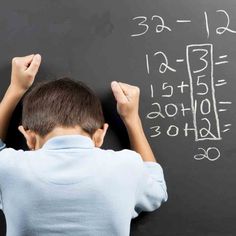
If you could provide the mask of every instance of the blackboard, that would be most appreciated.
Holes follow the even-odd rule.
[[[25,55],[33,52],[42,54],[43,63],[36,80],[49,79],[67,76],[84,81],[96,91],[102,99],[107,122],[111,124],[104,148],[124,149],[129,145],[125,129],[116,113],[114,100],[110,91],[110,81],[115,80],[137,85],[141,88],[140,113],[147,136],[158,160],[163,166],[168,187],[169,199],[157,212],[142,215],[131,223],[131,235],[170,236],[231,236],[236,234],[236,170],[236,157],[234,120],[236,115],[234,104],[236,97],[235,91],[236,35],[236,5],[234,0],[118,0],[89,0],[85,1],[71,0],[25,0],[17,1],[1,1],[0,12],[0,87],[2,96],[10,80],[10,59],[17,55]],[[18,105],[8,132],[7,145],[17,148],[27,148],[16,128],[20,120],[21,105]],[[2,217],[0,227],[4,236],[4,221]]]

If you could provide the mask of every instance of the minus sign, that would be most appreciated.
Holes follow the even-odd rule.
[[[229,62],[227,61],[218,61],[220,62],[215,62],[215,65],[225,64]]]
[[[219,59],[225,58],[229,55],[223,55],[218,57],[221,58]]]
[[[184,62],[184,59],[177,59],[176,62]]]
[[[224,83],[215,84],[215,86],[221,86],[227,84],[227,82],[222,82]]]
[[[192,21],[190,20],[176,20],[177,23],[190,23]]]
[[[220,101],[219,104],[232,104],[232,102],[226,102]]]
[[[226,132],[230,130],[231,129],[226,129],[221,132]]]

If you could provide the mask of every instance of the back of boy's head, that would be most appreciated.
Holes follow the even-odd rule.
[[[67,78],[63,78],[56,80],[38,83],[31,88],[25,95],[23,100],[22,123],[23,127],[32,131],[43,137],[52,131],[56,127],[74,127],[78,125],[91,136],[95,131],[103,126],[104,120],[101,103],[99,99],[90,88],[87,87],[84,83]]]

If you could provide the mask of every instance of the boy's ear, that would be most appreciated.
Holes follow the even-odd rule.
[[[104,123],[103,127],[99,129],[96,130],[92,137],[92,139],[95,145],[95,147],[101,147],[103,143],[105,135],[106,135],[107,130],[109,126],[107,123]]]
[[[35,132],[33,132],[29,130],[25,130],[23,126],[21,125],[22,126],[18,126],[18,130],[22,133],[26,140],[28,146],[30,150],[35,150],[36,142],[36,137],[34,133]]]

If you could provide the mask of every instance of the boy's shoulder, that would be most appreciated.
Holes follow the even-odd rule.
[[[9,158],[13,156],[16,157],[17,157],[19,156],[15,154],[18,154],[23,153],[24,151],[20,149],[21,150],[17,150],[13,148],[9,148],[5,146],[7,145],[0,139],[0,160],[4,158]]]
[[[9,174],[10,173],[12,174],[10,175],[16,174],[17,171],[16,170],[21,168],[22,164],[23,166],[25,162],[25,151],[21,150],[16,150],[12,148],[5,148],[7,147],[1,148],[0,146],[0,176],[4,176]]]
[[[101,152],[101,155],[107,156],[106,157],[111,159],[111,161],[116,161],[120,163],[124,163],[125,165],[129,165],[128,164],[140,166],[143,165],[143,161],[140,154],[132,150],[128,149],[123,149],[118,151],[110,149],[99,149],[99,152]]]

